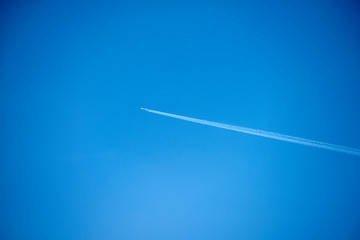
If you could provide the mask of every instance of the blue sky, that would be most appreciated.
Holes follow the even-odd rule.
[[[359,239],[360,219],[360,159],[354,156],[208,127],[155,115],[139,110],[143,107],[203,119],[265,130],[352,147],[360,149],[360,82],[360,6],[354,1],[161,1],[3,1],[0,6],[0,165],[0,239],[270,239]]]

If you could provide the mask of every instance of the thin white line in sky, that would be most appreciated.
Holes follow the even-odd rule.
[[[140,108],[146,111],[152,113],[183,120],[201,124],[216,127],[235,131],[250,134],[264,137],[273,139],[295,143],[310,146],[328,150],[350,154],[360,156],[360,149],[346,147],[338,145],[322,142],[312,140],[303,138],[295,137],[287,135],[261,130],[231,125],[220,123],[204,120],[183,116],[162,112],[144,108]]]

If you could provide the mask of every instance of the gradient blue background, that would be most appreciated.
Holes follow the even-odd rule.
[[[360,158],[353,156],[199,125],[148,113],[138,109],[143,107],[188,116],[277,132],[351,147],[360,148],[360,8],[356,1],[163,1],[66,1],[61,3],[43,1],[1,1],[0,9],[0,239],[210,239],[360,239]]]

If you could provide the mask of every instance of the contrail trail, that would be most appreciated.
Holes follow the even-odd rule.
[[[310,146],[328,150],[350,154],[360,156],[360,149],[346,147],[318,141],[296,137],[291,136],[272,132],[255,129],[238,126],[231,125],[220,123],[204,120],[183,116],[153,110],[142,108],[141,109],[151,113],[153,113],[165,116],[179,119],[183,120],[211,126],[230,130],[264,137],[284,141]]]

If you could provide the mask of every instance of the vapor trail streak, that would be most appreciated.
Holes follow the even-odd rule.
[[[305,145],[319,148],[339,152],[360,156],[360,149],[346,147],[318,141],[311,140],[282,134],[266,131],[255,129],[238,126],[231,125],[220,123],[204,120],[182,116],[163,112],[142,108],[141,109],[151,113],[153,113],[165,116],[179,119],[183,120],[211,126],[230,130],[264,137],[269,138]]]

